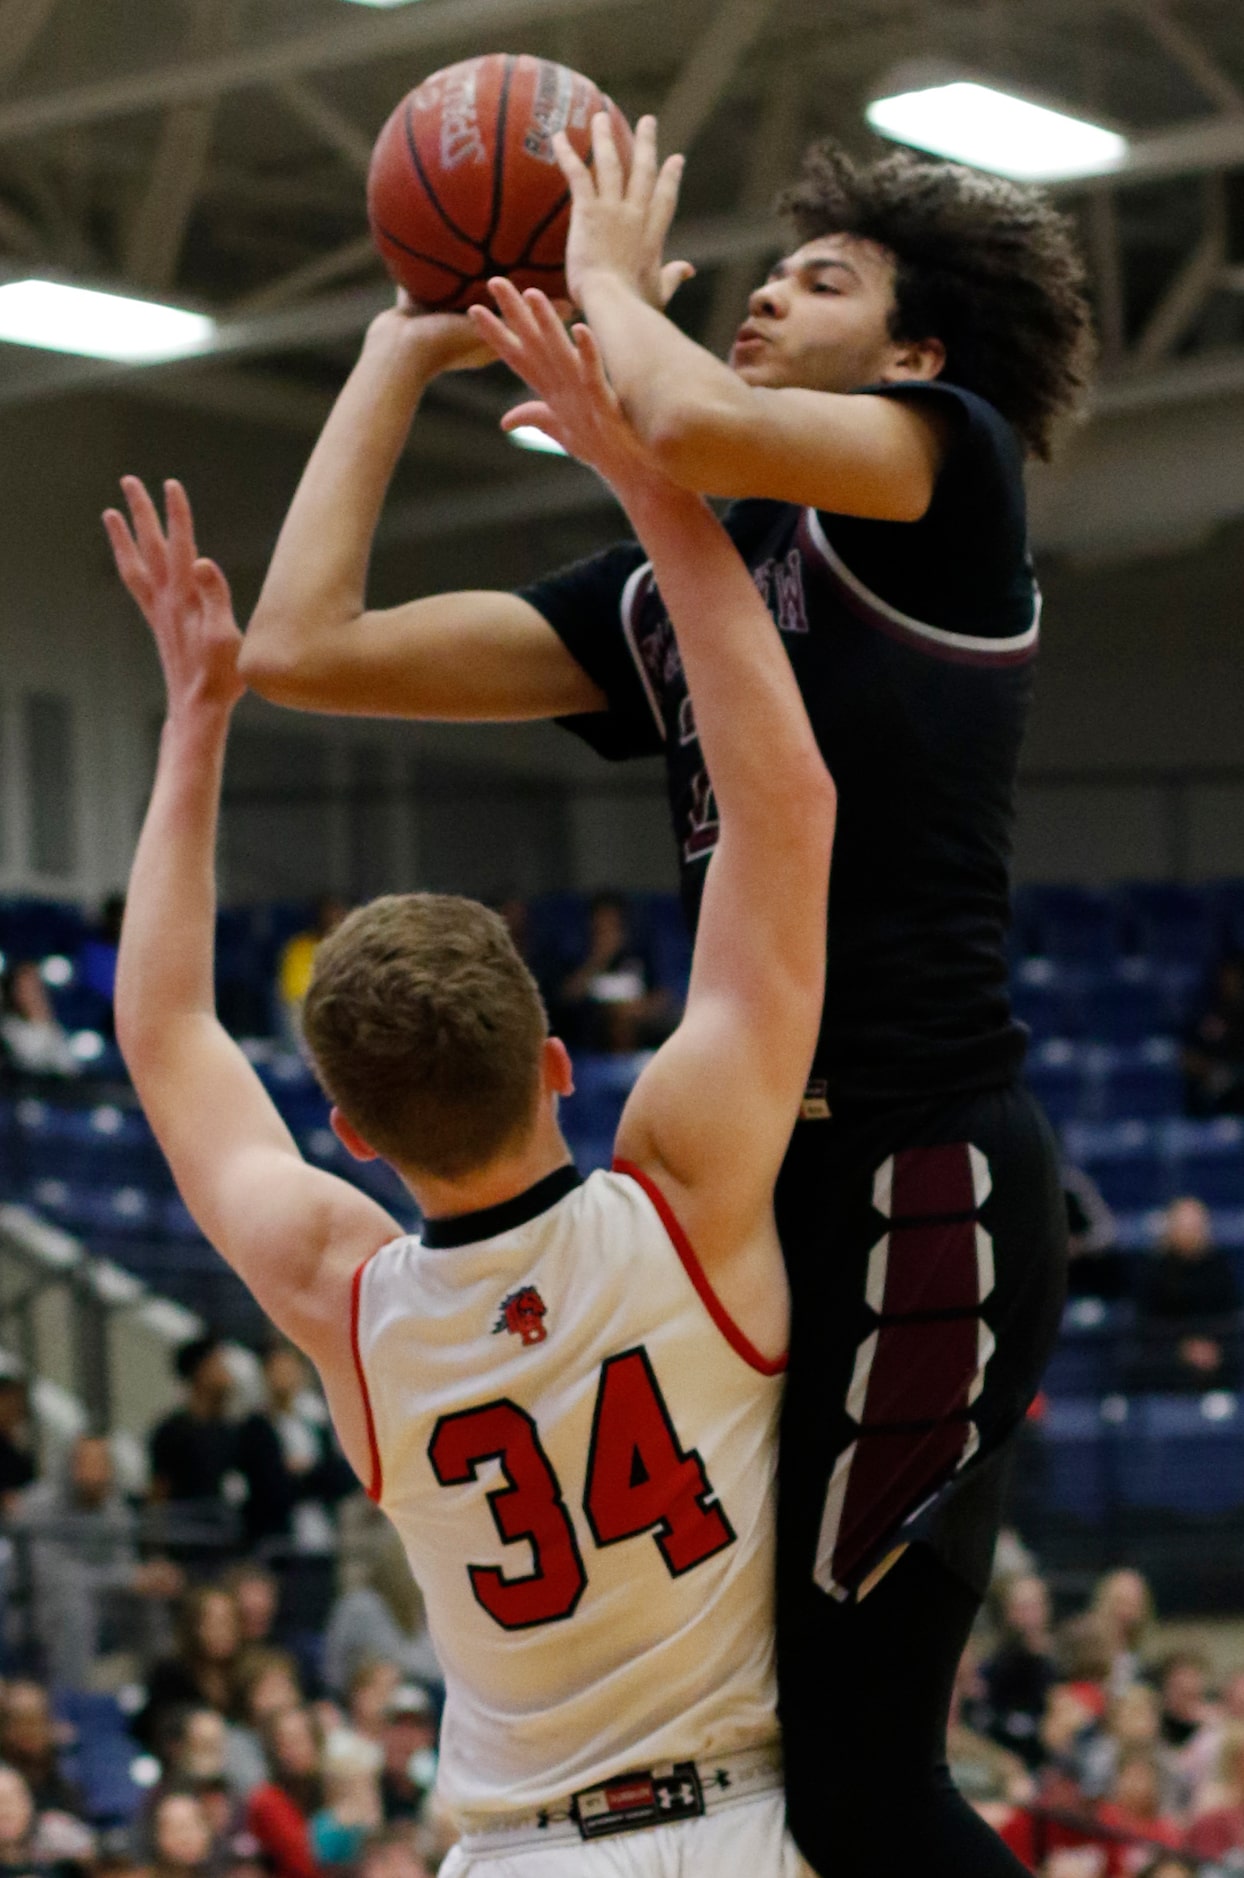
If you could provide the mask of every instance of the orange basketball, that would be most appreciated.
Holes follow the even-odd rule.
[[[504,274],[520,289],[541,286],[553,299],[565,296],[564,255],[569,219],[569,194],[551,148],[555,132],[565,130],[577,152],[590,161],[590,123],[594,112],[608,110],[624,161],[630,157],[631,133],[624,117],[590,80],[559,64],[529,55],[491,54],[464,61],[434,73],[405,98],[383,127],[374,149],[368,181],[368,208],[373,237],[391,275],[427,310],[458,310],[490,300],[484,284],[491,275]]]

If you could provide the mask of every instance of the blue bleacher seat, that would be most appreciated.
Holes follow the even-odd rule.
[[[1233,1208],[1244,1206],[1244,1119],[1225,1116],[1202,1120],[1176,1120],[1167,1125],[1167,1150],[1173,1160],[1178,1188],[1203,1200],[1211,1207]]]
[[[1134,1043],[1172,1030],[1175,1018],[1168,989],[1153,966],[1144,960],[1120,960],[1110,967],[1094,973],[1083,990],[1084,1035],[1111,1044]]]
[[[1102,1048],[1093,1054],[1093,1067],[1096,1083],[1095,1115],[1102,1120],[1135,1118],[1154,1119],[1178,1115],[1183,1103],[1183,1082],[1178,1047],[1172,1038],[1157,1037],[1126,1045]]]
[[[1121,1501],[1132,1508],[1203,1516],[1244,1510],[1244,1412],[1236,1395],[1214,1391],[1205,1395],[1137,1395],[1129,1401],[1125,1438],[1120,1441],[1117,1456],[1117,1477]]]
[[[1059,1126],[1066,1122],[1091,1119],[1093,1111],[1093,1085],[1089,1056],[1084,1046],[1066,1038],[1051,1038],[1034,1044],[1028,1056],[1026,1072],[1029,1084],[1052,1122]]]
[[[1168,882],[1132,882],[1120,889],[1118,896],[1129,943],[1129,950],[1157,959],[1172,960],[1203,968],[1217,951],[1219,926],[1210,894],[1203,888]]]
[[[1049,1400],[1040,1424],[1046,1467],[1046,1500],[1050,1510],[1093,1524],[1100,1523],[1106,1511],[1112,1432],[1104,1417],[1099,1397],[1067,1397]]]
[[[1067,1157],[1094,1179],[1110,1207],[1122,1211],[1140,1211],[1163,1206],[1174,1194],[1173,1168],[1163,1148],[1161,1125],[1136,1119],[1112,1122],[1068,1124],[1063,1133]]]
[[[1017,922],[1028,937],[1030,950],[1067,962],[1108,963],[1121,951],[1117,908],[1106,893],[1077,885],[1034,884],[1020,890],[1017,896]]]
[[[1012,974],[1011,1001],[1015,1016],[1029,1026],[1035,1040],[1050,1038],[1078,1038],[1084,1034],[1083,969],[1043,956],[1019,959]]]

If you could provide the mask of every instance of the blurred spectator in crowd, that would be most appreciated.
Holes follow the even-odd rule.
[[[77,1878],[93,1863],[94,1836],[81,1820],[68,1812],[53,1810],[38,1814],[27,1782],[17,1769],[0,1763],[0,1872],[15,1878],[38,1874],[51,1878]]]
[[[1222,1760],[1222,1750],[1229,1734],[1238,1733],[1244,1741],[1244,1670],[1238,1669],[1225,1675],[1221,1684],[1219,1701],[1215,1713],[1197,1732],[1182,1752],[1181,1763],[1190,1788],[1196,1789],[1198,1806],[1209,1804],[1214,1782]]]
[[[1206,1661],[1197,1651],[1179,1651],[1168,1656],[1156,1669],[1160,1708],[1160,1738],[1168,1747],[1183,1750],[1202,1727],[1214,1719],[1214,1710],[1208,1698]]]
[[[1136,1342],[1126,1361],[1130,1387],[1157,1390],[1204,1390],[1235,1387],[1240,1373],[1237,1347],[1240,1295],[1229,1259],[1212,1244],[1212,1226],[1208,1209],[1196,1198],[1186,1196],[1175,1200],[1167,1210],[1160,1244],[1143,1269],[1138,1288]]]
[[[155,1797],[151,1810],[148,1832],[151,1849],[151,1878],[205,1878],[211,1869],[214,1849],[213,1834],[207,1812],[198,1794],[189,1786],[169,1788]]]
[[[25,960],[9,964],[0,977],[0,1040],[7,1065],[12,1072],[20,1076],[71,1077],[78,1075],[82,1067],[74,1054],[67,1034],[59,1022],[37,961]]]
[[[235,1385],[223,1343],[216,1337],[203,1335],[179,1349],[174,1360],[175,1371],[187,1391],[184,1406],[167,1416],[153,1429],[149,1441],[152,1499],[159,1502],[221,1501],[226,1476],[238,1468],[238,1429],[227,1413]]]
[[[363,1738],[379,1743],[383,1738],[389,1703],[401,1680],[401,1673],[396,1664],[389,1660],[374,1660],[362,1665],[352,1677],[347,1694],[347,1725]]]
[[[428,1632],[422,1597],[411,1575],[397,1532],[362,1495],[343,1504],[341,1574],[343,1588],[330,1613],[324,1640],[323,1678],[329,1690],[340,1699],[345,1699],[357,1673],[376,1661],[392,1662],[403,1676],[438,1684],[442,1678]]]
[[[166,1784],[187,1786],[216,1777],[224,1771],[227,1759],[228,1726],[219,1711],[203,1705],[175,1704],[162,1711],[153,1746]]]
[[[1209,1002],[1186,1036],[1183,1058],[1190,1113],[1201,1115],[1244,1112],[1244,953],[1235,952],[1223,959],[1217,967]]]
[[[301,1010],[310,983],[316,950],[321,942],[340,925],[350,910],[348,904],[338,896],[326,893],[315,902],[311,924],[307,929],[292,936],[283,947],[277,964],[277,990],[282,1027],[288,1040],[295,1043],[301,1035]]]
[[[1031,1770],[1039,1766],[1044,1754],[1038,1733],[1049,1693],[1059,1678],[1052,1654],[1050,1599],[1041,1577],[1026,1574],[1005,1582],[998,1591],[999,1639],[997,1648],[980,1670],[986,1693],[987,1731],[991,1738],[1017,1755]]]
[[[325,1743],[322,1761],[324,1803],[311,1819],[311,1848],[318,1863],[329,1868],[353,1865],[368,1837],[377,1832],[383,1824],[379,1780],[384,1755],[379,1745],[362,1737],[355,1729],[332,1730]]]
[[[1182,1854],[1160,1853],[1154,1861],[1144,1866],[1137,1878],[1198,1878],[1198,1866],[1191,1860]]]
[[[1218,1759],[1213,1786],[1200,1797],[1203,1803],[1197,1808],[1187,1834],[1186,1849],[1199,1858],[1219,1860],[1244,1850],[1244,1728],[1237,1724],[1225,1729],[1220,1737]]]
[[[11,1515],[20,1504],[16,1496],[34,1481],[36,1472],[32,1449],[29,1391],[26,1379],[20,1374],[0,1369],[0,1514]]]
[[[107,1667],[99,1661],[114,1652],[137,1653],[144,1667],[169,1641],[168,1605],[183,1589],[183,1573],[166,1559],[139,1560],[135,1514],[116,1485],[111,1446],[103,1436],[78,1435],[59,1477],[32,1485],[22,1497],[18,1520],[31,1536],[33,1629],[42,1649],[48,1677],[53,1683],[79,1689],[96,1686]]]
[[[245,1648],[264,1646],[272,1641],[280,1604],[280,1587],[275,1574],[256,1560],[242,1560],[231,1566],[221,1579],[222,1587],[233,1597],[237,1612],[241,1644]]]
[[[1035,1796],[1035,1786],[1023,1761],[972,1726],[967,1717],[979,1711],[986,1701],[977,1646],[970,1640],[956,1672],[947,1736],[947,1757],[954,1783],[973,1803],[1006,1800],[1020,1805]]]
[[[252,1646],[243,1652],[237,1668],[237,1724],[229,1730],[225,1764],[234,1790],[246,1797],[268,1777],[263,1731],[271,1718],[288,1708],[301,1708],[304,1699],[294,1659],[284,1651]]]
[[[6,1685],[0,1698],[0,1761],[17,1771],[25,1780],[33,1805],[39,1812],[52,1811],[80,1814],[83,1808],[82,1796],[75,1784],[66,1777],[61,1766],[62,1746],[45,1687],[31,1680],[13,1680]]]
[[[177,1705],[204,1706],[229,1715],[235,1701],[239,1646],[237,1612],[233,1599],[219,1587],[199,1586],[184,1596],[178,1615],[176,1652],[155,1665],[147,1682],[147,1704],[135,1721],[132,1729],[144,1746],[153,1747],[164,1712]]]
[[[426,1690],[417,1684],[405,1683],[394,1689],[386,1704],[382,1734],[383,1766],[379,1783],[385,1823],[395,1824],[420,1818],[427,1798],[435,1786],[437,1767],[436,1739],[437,1731],[433,1704]]]
[[[1121,1755],[1116,1775],[1108,1796],[1098,1807],[1098,1822],[1113,1831],[1146,1842],[1139,1846],[1119,1848],[1111,1862],[1114,1870],[1127,1875],[1135,1874],[1152,1858],[1152,1846],[1163,1845],[1177,1850],[1183,1843],[1183,1833],[1178,1823],[1161,1809],[1161,1776],[1156,1758],[1152,1752],[1142,1748],[1130,1748]]]
[[[1056,1637],[1056,1655],[1065,1685],[1091,1715],[1096,1724],[1105,1717],[1108,1699],[1107,1687],[1114,1659],[1110,1636],[1106,1626],[1092,1609],[1070,1619],[1061,1626]]]
[[[1070,1296],[1087,1296],[1110,1300],[1120,1298],[1126,1290],[1127,1268],[1118,1251],[1117,1226],[1113,1213],[1092,1178],[1080,1168],[1064,1161],[1062,1169],[1062,1183],[1068,1219],[1068,1290]]]
[[[356,1868],[356,1878],[432,1878],[431,1869],[417,1850],[409,1833],[404,1831],[387,1831],[373,1838],[362,1850]]]
[[[1142,1673],[1142,1646],[1154,1619],[1154,1601],[1148,1582],[1140,1572],[1128,1567],[1108,1573],[1100,1579],[1094,1591],[1091,1608],[1104,1627],[1111,1651],[1111,1663],[1108,1680],[1108,1691],[1115,1696],[1137,1681]]]
[[[355,1475],[336,1446],[327,1415],[312,1416],[308,1366],[298,1349],[280,1340],[269,1347],[262,1362],[266,1396],[264,1406],[242,1421],[238,1431],[237,1466],[248,1486],[244,1514],[248,1542],[252,1547],[274,1539],[291,1541],[299,1551],[324,1553],[333,1550],[335,1537],[331,1507],[359,1486]]]
[[[1186,1799],[1186,1784],[1177,1771],[1177,1756],[1161,1743],[1161,1711],[1157,1693],[1149,1684],[1135,1683],[1112,1699],[1103,1724],[1082,1747],[1079,1781],[1081,1789],[1091,1799],[1103,1798],[1114,1785],[1123,1757],[1131,1751],[1144,1751],[1154,1756],[1159,1768],[1161,1809],[1171,1814],[1181,1808]]]
[[[658,1044],[672,1031],[677,1015],[671,995],[657,984],[655,971],[646,949],[630,933],[627,902],[618,894],[600,893],[590,903],[588,949],[583,959],[562,979],[555,992],[551,1014],[553,1029],[573,1048],[606,1053],[632,1051]]]
[[[251,1794],[246,1811],[246,1827],[257,1841],[275,1878],[316,1878],[317,1866],[310,1835],[310,1820],[323,1804],[321,1768],[322,1745],[317,1721],[309,1707],[287,1708],[269,1719],[263,1728],[269,1779]]]

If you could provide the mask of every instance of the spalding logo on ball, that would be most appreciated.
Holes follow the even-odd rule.
[[[624,163],[629,159],[632,139],[626,119],[592,81],[557,63],[527,55],[492,54],[459,63],[431,75],[398,105],[376,141],[368,181],[368,212],[374,239],[392,276],[426,310],[458,310],[490,300],[484,283],[493,275],[506,274],[520,290],[540,286],[554,299],[565,296],[564,256],[571,200],[552,148],[553,135],[564,130],[577,152],[589,161],[592,115],[607,110]]]

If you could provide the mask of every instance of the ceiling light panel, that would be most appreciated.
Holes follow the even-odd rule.
[[[959,80],[902,92],[872,102],[865,113],[871,126],[887,137],[934,154],[1025,182],[1052,182],[1108,173],[1120,167],[1127,155],[1127,140],[1112,130],[972,81]]]

